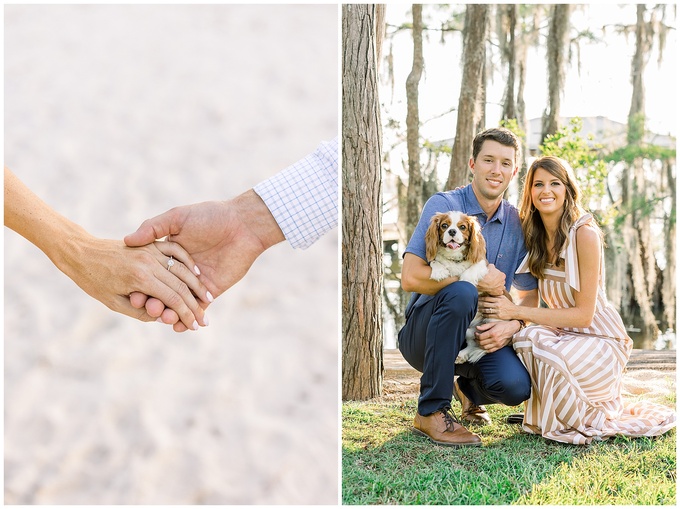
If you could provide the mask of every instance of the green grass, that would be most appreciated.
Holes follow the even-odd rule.
[[[513,504],[544,505],[584,504],[591,505],[676,505],[676,430],[656,439],[636,439],[616,438],[586,446],[576,446],[547,441],[541,437],[524,433],[519,425],[505,425],[505,417],[522,409],[493,405],[487,407],[494,424],[470,428],[482,437],[484,447],[464,448],[439,447],[410,431],[416,408],[416,400],[405,403],[348,402],[343,404],[342,500],[344,504],[392,504],[507,505]]]

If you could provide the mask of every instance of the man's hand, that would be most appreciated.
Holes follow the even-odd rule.
[[[478,284],[478,288],[479,292],[497,296],[504,295],[506,275],[498,269],[492,264],[488,264],[488,271],[486,275]]]
[[[519,330],[518,321],[499,321],[482,324],[476,327],[477,331],[475,337],[480,347],[490,353],[494,352],[504,347],[510,343],[514,334]]]
[[[212,294],[216,298],[244,277],[256,258],[271,246],[284,240],[284,235],[265,204],[255,192],[251,190],[227,202],[212,201],[174,208],[142,223],[138,230],[124,239],[126,245],[131,247],[142,246],[167,236],[167,240],[178,243],[189,253],[200,269],[200,280]],[[166,308],[162,302],[139,293],[130,294],[130,302],[136,308],[146,307],[147,314],[160,318],[164,323],[173,324],[174,331],[181,332],[187,330],[173,311]],[[207,307],[208,303],[200,303],[203,308]]]

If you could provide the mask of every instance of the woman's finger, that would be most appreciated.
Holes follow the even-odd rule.
[[[196,297],[194,296],[189,287],[177,274],[188,271],[181,262],[177,262],[168,270],[160,270],[155,274],[159,281],[163,283],[164,289],[162,294],[157,295],[157,298],[168,308],[174,311],[188,329],[198,330],[199,325],[208,325],[204,315],[204,310],[200,306]]]
[[[159,251],[168,257],[172,256],[174,260],[179,260],[187,270],[185,272],[181,267],[177,267],[173,264],[167,266],[169,259],[166,263],[166,268],[177,275],[204,303],[212,303],[214,299],[212,295],[201,281],[197,278],[200,272],[192,257],[178,243],[167,241],[155,242],[154,245]]]
[[[186,275],[191,273],[181,262],[173,260],[172,266],[168,266],[167,262],[170,258],[165,256],[154,244],[139,248],[128,248],[126,249],[145,251],[147,256],[152,255],[143,261],[151,279],[138,288],[144,288],[144,293],[158,299],[167,307],[173,309],[188,328],[197,330],[200,323],[205,325],[203,317],[204,311],[199,305],[189,286],[176,275],[177,272]],[[143,314],[147,314],[145,309]]]
[[[194,317],[198,324],[204,326],[209,324],[203,307],[200,306],[191,288],[195,288],[209,294],[203,285],[193,273],[181,262],[169,253],[176,253],[182,256],[182,248],[176,244],[172,243],[158,242],[153,245],[156,251],[157,258],[164,269],[160,268],[155,272],[156,277],[168,287],[175,294],[165,298],[160,295],[155,295],[169,308],[173,309],[177,314],[182,322],[189,328],[195,329]],[[182,303],[177,302],[175,295],[181,296]],[[167,300],[167,298],[173,299],[173,303]],[[188,316],[193,313],[193,317]]]

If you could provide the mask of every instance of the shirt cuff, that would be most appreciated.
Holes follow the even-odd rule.
[[[306,249],[327,232],[338,225],[338,137],[328,142],[322,142],[314,152],[268,179],[256,185],[253,189],[263,200],[277,222],[285,237],[294,248]]]

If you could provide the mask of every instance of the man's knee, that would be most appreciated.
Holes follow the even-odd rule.
[[[476,287],[467,281],[458,281],[446,286],[435,295],[436,305],[452,306],[454,309],[466,314],[472,312],[476,309],[478,301],[478,292]]]
[[[484,365],[481,376],[482,384],[488,397],[496,402],[511,406],[516,406],[529,399],[531,392],[531,380],[529,374],[510,346],[506,347],[484,358],[486,362],[480,361]]]
[[[513,370],[513,372],[506,375],[501,382],[503,387],[502,396],[502,403],[508,406],[516,406],[529,399],[531,394],[531,382],[530,377],[527,371],[523,369],[524,370]]]

